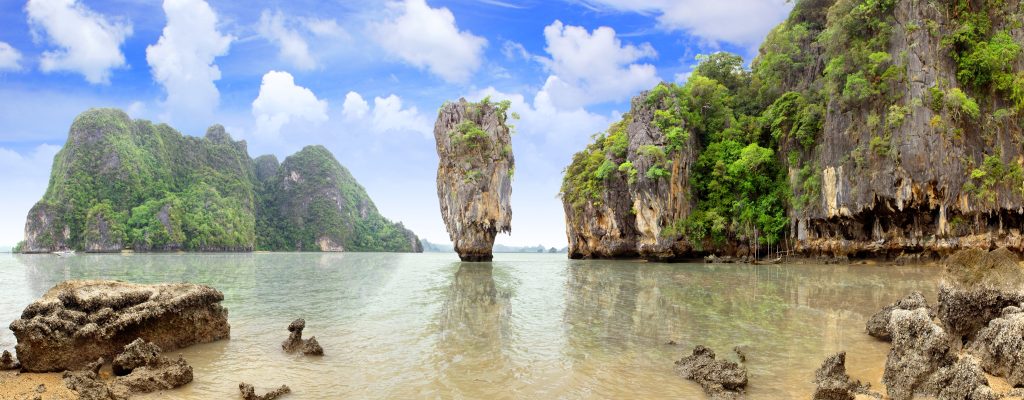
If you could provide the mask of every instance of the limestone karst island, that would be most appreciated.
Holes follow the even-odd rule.
[[[348,2],[13,0],[0,5],[0,325],[0,400],[289,399],[889,399],[992,400],[1024,397],[1024,0],[361,0]]]

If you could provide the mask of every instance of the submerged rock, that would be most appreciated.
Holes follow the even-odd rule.
[[[907,310],[913,310],[919,308],[929,309],[930,315],[934,315],[929,307],[925,298],[921,293],[915,291],[906,297],[884,308],[875,314],[871,316],[866,325],[867,333],[871,336],[887,341],[891,339],[888,329],[889,322],[892,311],[896,309]]]
[[[47,372],[80,369],[91,361],[101,357],[111,359],[132,341],[142,338],[165,350],[171,350],[230,337],[230,327],[227,320],[228,311],[219,304],[224,298],[221,292],[208,286],[184,283],[147,285],[113,281],[65,281],[52,288],[40,299],[26,307],[19,319],[11,323],[10,327],[18,341],[16,351],[24,369],[31,372]]]
[[[20,369],[21,367],[20,363],[14,359],[10,352],[5,349],[0,357],[0,370],[9,370]]]
[[[447,103],[441,108],[434,129],[434,134],[439,161],[437,180],[438,196],[442,216],[456,251],[463,261],[491,261],[495,235],[500,232],[511,233],[511,184],[514,167],[514,160],[511,148],[511,130],[506,124],[507,114],[507,105],[489,103],[488,99],[474,104],[461,99],[457,102]]]
[[[282,347],[285,352],[290,353],[301,350],[304,355],[323,356],[323,350],[314,336],[307,340],[303,340],[302,336],[305,325],[305,320],[300,318],[289,324],[288,329],[290,333],[288,338],[282,343]]]
[[[715,353],[710,349],[698,344],[694,349],[691,355],[683,358],[675,363],[677,372],[687,379],[696,381],[711,399],[734,399],[741,398],[745,387],[748,383],[746,368],[734,362],[715,359]]]
[[[157,359],[162,351],[159,347],[140,338],[134,341],[125,347],[123,352],[115,357],[112,366],[114,374],[120,376],[127,375],[137,368],[147,365]]]
[[[253,385],[244,382],[239,384],[239,388],[241,395],[244,400],[273,400],[291,392],[291,390],[287,385],[283,385],[277,389],[274,390],[263,395],[256,395]]]
[[[916,391],[923,386],[930,376],[941,368],[951,365],[955,360],[955,355],[950,346],[951,342],[949,335],[939,326],[933,323],[927,309],[919,308],[915,310],[903,310],[897,309],[892,311],[888,329],[892,338],[892,346],[886,360],[882,382],[887,388],[888,394],[892,400],[902,400],[911,399]]]
[[[193,368],[180,356],[176,361],[162,356],[157,356],[145,364],[136,368],[129,375],[116,377],[111,386],[115,393],[147,393],[176,388],[189,383],[193,380]]]
[[[827,358],[815,373],[815,381],[816,389],[812,396],[812,400],[854,400],[857,394],[862,394],[880,398],[879,394],[869,392],[869,386],[862,384],[860,381],[852,380],[846,372],[845,362],[846,352],[840,352]]]
[[[1000,318],[993,319],[986,328],[982,329],[970,345],[969,350],[979,357],[981,366],[992,375],[1005,377],[1010,385],[1017,387],[1024,386],[1024,314],[1020,307],[1007,307]]]
[[[945,279],[939,290],[938,315],[949,334],[963,342],[969,341],[992,320],[1000,316],[1004,308],[1011,306],[1017,306],[1024,302],[1024,270],[1020,267],[1017,256],[1007,249],[1003,248],[989,252],[975,249],[964,250],[956,253],[945,262]]]

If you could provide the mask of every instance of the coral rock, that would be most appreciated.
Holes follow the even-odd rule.
[[[896,309],[907,310],[913,310],[919,308],[923,308],[930,309],[924,296],[919,292],[913,292],[913,293],[891,305],[885,307],[869,319],[866,326],[867,333],[871,336],[885,340],[890,340],[890,334],[888,330],[889,321],[892,311]]]
[[[16,351],[24,369],[33,372],[47,372],[80,369],[91,361],[101,357],[111,359],[135,339],[142,338],[165,350],[173,350],[199,343],[205,343],[228,338],[230,333],[226,309],[220,305],[224,294],[208,286],[182,283],[146,285],[113,281],[66,281],[49,290],[42,298],[26,307],[19,319],[11,323],[10,327],[18,341]]]
[[[713,399],[731,399],[740,398],[748,381],[746,368],[733,362],[715,359],[715,353],[710,349],[700,345],[694,348],[692,355],[683,358],[675,363],[677,372],[687,379],[693,380],[700,384],[707,395]]]
[[[240,383],[239,388],[241,395],[244,400],[273,400],[291,392],[291,390],[287,385],[283,385],[279,388],[267,393],[263,395],[256,395],[254,387],[250,384],[244,383]]]

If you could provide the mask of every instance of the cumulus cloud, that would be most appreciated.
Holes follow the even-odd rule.
[[[129,21],[109,18],[91,10],[76,0],[29,0],[25,7],[34,37],[39,38],[44,37],[60,49],[44,51],[40,61],[40,68],[43,72],[62,71],[76,72],[82,74],[88,82],[96,84],[108,84],[112,69],[126,67],[125,58],[120,48],[126,38],[132,34],[132,27]]]
[[[54,157],[61,147],[49,144],[41,144],[23,153],[18,152],[12,149],[0,147],[0,167],[5,173],[0,175],[0,186],[5,187],[4,207],[0,207],[0,245],[13,245],[23,239],[23,230],[26,215],[35,202],[40,199],[45,191]]]
[[[280,58],[289,62],[295,67],[301,70],[310,70],[317,67],[317,62],[310,53],[308,44],[298,31],[286,26],[286,16],[279,11],[271,12],[265,9],[260,16],[259,34],[278,45],[280,49]]]
[[[285,125],[293,121],[305,121],[315,123],[322,123],[328,120],[327,110],[329,102],[317,98],[313,92],[309,89],[295,84],[293,76],[287,72],[275,71],[270,71],[263,76],[259,94],[252,104],[252,113],[256,120],[256,134],[268,136],[277,136]]]
[[[164,86],[167,93],[166,105],[170,115],[211,115],[219,103],[219,92],[214,82],[220,79],[221,75],[219,68],[213,63],[215,58],[226,54],[234,37],[221,34],[216,27],[218,18],[213,9],[203,0],[164,0],[163,8],[168,20],[157,43],[147,47],[146,54],[154,79]]]
[[[423,0],[407,0],[403,2],[394,2],[389,4],[389,8],[396,14],[391,19],[371,26],[371,34],[384,50],[419,68],[425,68],[448,82],[465,83],[481,65],[484,51],[488,41],[467,31],[460,31],[453,15],[447,8],[432,8]]]
[[[0,42],[0,71],[16,71],[21,69],[20,62],[21,57],[22,57],[20,52],[9,44],[5,42]]]
[[[543,30],[547,45],[546,50],[551,57],[536,57],[552,74],[547,80],[542,90],[558,108],[571,109],[586,105],[622,99],[640,90],[656,85],[660,81],[655,66],[648,64],[637,64],[639,60],[656,57],[657,53],[648,42],[639,46],[624,44],[616,36],[616,32],[611,27],[600,27],[589,33],[584,27],[568,26],[557,20]]]
[[[386,97],[375,97],[373,106],[371,111],[369,104],[361,95],[355,92],[348,92],[343,107],[342,114],[346,121],[363,130],[367,130],[378,134],[391,133],[413,132],[432,137],[432,122],[428,117],[420,113],[418,109],[414,106],[406,108],[399,96],[392,94]]]
[[[727,42],[744,46],[756,46],[775,25],[785,19],[792,7],[792,2],[785,0],[718,0],[714,1],[700,0],[582,0],[587,4],[596,7],[604,7],[624,11],[656,14],[659,27],[664,29],[682,31],[712,42]]]

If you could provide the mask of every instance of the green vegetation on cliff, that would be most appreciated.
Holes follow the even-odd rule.
[[[730,248],[751,243],[776,244],[801,222],[822,225],[816,233],[848,240],[878,241],[879,232],[858,228],[877,223],[873,208],[888,202],[927,210],[928,215],[897,217],[881,229],[896,229],[895,236],[909,237],[903,226],[909,220],[937,224],[939,202],[951,209],[972,203],[956,213],[977,212],[1019,203],[1024,193],[1021,150],[1024,143],[1024,74],[1021,70],[1024,2],[1017,0],[918,2],[907,0],[798,0],[789,18],[769,33],[748,70],[738,55],[723,53],[698,56],[699,64],[684,85],[662,83],[633,100],[631,110],[574,157],[565,172],[561,193],[568,216],[570,242],[583,247],[604,246],[603,254],[636,251],[664,258],[666,253]],[[837,227],[835,217],[857,219]],[[939,224],[923,230],[944,234]],[[582,249],[580,256],[594,255],[595,249]]]
[[[122,111],[111,109],[91,109],[78,116],[71,127],[67,143],[55,158],[49,186],[42,200],[30,211],[26,225],[26,240],[20,250],[28,252],[42,252],[65,248],[104,252],[131,249],[143,251],[164,250],[226,251],[277,250],[295,250],[296,244],[276,237],[278,230],[268,231],[264,222],[273,216],[257,215],[257,209],[267,202],[266,196],[278,196],[275,192],[266,190],[260,179],[277,173],[276,161],[261,157],[255,161],[249,158],[245,142],[235,141],[218,125],[212,126],[203,138],[185,136],[166,125],[131,119]],[[323,211],[318,216],[323,225],[309,228],[327,230],[350,224],[363,231],[347,250],[411,251],[416,247],[403,236],[399,246],[395,231],[401,229],[380,217],[375,210],[365,218],[352,219],[354,214]],[[328,153],[331,162],[345,173],[343,187],[353,194],[338,202],[312,198],[321,208],[341,208],[372,203],[355,181]],[[323,164],[308,167],[321,170]],[[308,246],[303,249],[316,250],[320,247]],[[279,227],[288,225],[277,220]]]

